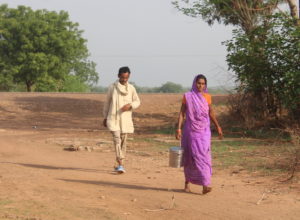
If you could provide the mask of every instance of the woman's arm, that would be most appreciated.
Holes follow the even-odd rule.
[[[209,104],[209,114],[210,118],[214,124],[216,128],[219,135],[220,140],[221,139],[223,138],[223,134],[222,129],[219,124],[214,113],[214,111],[211,104],[210,106]]]
[[[183,123],[185,115],[186,107],[187,106],[183,103],[182,102],[181,108],[179,114],[177,126],[176,133],[176,138],[177,140],[181,139],[182,132],[181,130]]]

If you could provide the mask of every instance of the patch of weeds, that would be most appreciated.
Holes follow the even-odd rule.
[[[242,139],[238,140],[228,140],[228,142],[225,138],[225,140],[216,142],[212,141],[212,151],[216,153],[229,152],[233,150],[245,150],[252,151],[256,149],[258,147],[262,145],[263,145],[263,143],[256,141],[243,141]]]
[[[235,140],[237,141],[230,141],[212,142],[212,148],[213,156],[217,161],[217,165],[221,166],[219,167],[227,168],[231,166],[238,165],[241,163],[244,158],[244,151],[243,153],[245,147],[245,143],[240,140]],[[248,148],[252,150],[254,147],[250,145],[247,145],[247,149]]]
[[[169,135],[173,135],[175,134],[175,130],[174,126],[168,126],[166,127],[160,127],[152,131],[151,133],[156,134],[162,134]]]
[[[244,132],[245,136],[250,137],[262,139],[268,139],[281,140],[290,141],[291,140],[290,135],[286,132],[281,131],[277,129],[273,129],[259,128],[261,129],[249,130],[245,130]]]
[[[283,131],[279,129],[266,128],[250,129],[246,129],[242,127],[232,126],[225,129],[224,130],[225,136],[228,137],[240,137],[249,138],[266,139],[270,139],[284,141],[290,141],[291,139],[290,134],[287,132]],[[215,131],[213,135],[217,135]]]
[[[216,163],[214,163],[217,167],[226,168],[230,168],[228,167],[239,165],[243,159],[242,154],[241,152],[230,152],[230,153],[215,155],[213,156],[216,161]]]
[[[135,144],[140,143],[142,145],[147,146],[143,148],[136,148],[136,150],[153,151],[159,151],[166,150],[170,147],[175,145],[171,143],[168,143],[151,138],[135,138]]]
[[[213,103],[213,105],[212,103],[213,107],[227,107],[228,106],[226,102],[221,102],[217,103]],[[217,110],[217,109],[216,108],[216,110]]]
[[[0,206],[3,206],[13,203],[13,201],[6,199],[0,199]]]
[[[212,142],[212,150],[214,159],[214,163],[216,167],[223,168],[229,168],[233,166],[239,166],[246,170],[250,172],[258,172],[264,175],[272,175],[278,173],[287,172],[289,168],[285,165],[286,163],[285,161],[290,151],[286,149],[291,147],[287,144],[274,144],[270,145],[267,141],[247,140],[239,139],[241,140],[236,140]]]

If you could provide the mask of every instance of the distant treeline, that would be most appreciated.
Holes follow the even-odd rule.
[[[138,93],[183,93],[190,90],[192,88],[184,87],[182,85],[171,82],[167,82],[164,84],[158,87],[144,87],[136,85],[137,84],[133,82],[129,82],[134,85]],[[231,93],[234,89],[233,87],[226,87],[220,86],[218,87],[212,87],[208,89],[210,94],[227,94]],[[91,88],[91,92],[105,93],[106,92],[108,88],[106,87],[100,86],[96,86]]]

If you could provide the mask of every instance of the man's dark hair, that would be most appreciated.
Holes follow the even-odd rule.
[[[124,73],[128,73],[127,72],[130,74],[131,73],[129,67],[125,66],[123,68],[122,66],[119,70],[118,75],[119,76]]]

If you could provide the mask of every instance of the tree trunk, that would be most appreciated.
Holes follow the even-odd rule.
[[[31,88],[32,90],[31,86],[32,88],[32,83],[28,81],[26,82],[27,92],[31,92],[32,91]]]
[[[290,10],[290,13],[292,17],[299,19],[299,14],[296,1],[298,0],[287,0]]]

